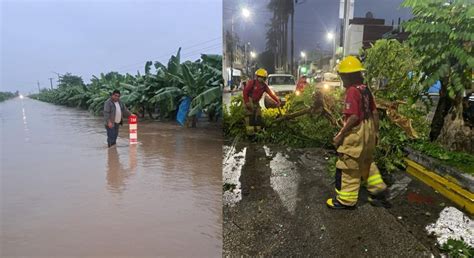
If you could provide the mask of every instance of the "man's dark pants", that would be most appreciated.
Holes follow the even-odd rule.
[[[118,123],[114,123],[114,127],[112,128],[108,128],[110,127],[106,126],[107,134],[107,139],[108,147],[112,147],[111,146],[116,144],[117,136],[118,138],[119,129],[119,125]]]

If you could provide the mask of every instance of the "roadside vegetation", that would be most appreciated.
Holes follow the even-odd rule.
[[[198,61],[186,61],[181,63],[179,49],[177,54],[172,56],[166,65],[159,62],[149,61],[145,63],[144,74],[137,73],[136,75],[122,74],[116,72],[102,73],[98,76],[93,76],[90,83],[86,84],[81,77],[70,74],[66,74],[60,77],[58,88],[54,89],[43,89],[39,94],[31,95],[31,98],[55,104],[86,109],[98,115],[102,112],[103,104],[109,97],[114,88],[120,90],[122,95],[121,99],[131,111],[143,118],[167,120],[175,119],[180,103],[187,99],[191,102],[187,117],[195,120],[198,115],[205,112],[211,121],[217,121],[221,114],[223,80],[222,75],[222,57],[217,55],[202,55]]]
[[[2,102],[9,99],[13,98],[17,96],[15,93],[7,92],[0,92],[0,102]]]

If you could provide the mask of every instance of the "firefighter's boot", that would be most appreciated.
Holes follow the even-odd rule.
[[[389,193],[387,189],[383,191],[378,193],[372,194],[371,192],[369,195],[368,200],[372,206],[379,207],[383,207],[388,209],[392,207],[391,203],[388,200]]]
[[[326,201],[326,204],[328,208],[341,210],[342,209],[355,209],[356,206],[348,206],[341,203],[335,198],[331,198]]]

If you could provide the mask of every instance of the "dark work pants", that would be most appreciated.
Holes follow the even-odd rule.
[[[108,128],[110,127],[106,126],[107,134],[107,139],[108,147],[109,147],[116,144],[117,136],[118,138],[119,129],[119,125],[118,123],[114,123],[114,127],[112,128]]]

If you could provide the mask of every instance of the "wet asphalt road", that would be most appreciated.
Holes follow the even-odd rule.
[[[352,211],[336,211],[328,209],[325,204],[326,199],[334,195],[334,180],[328,173],[326,168],[327,160],[332,154],[323,149],[294,149],[276,146],[265,146],[254,144],[237,144],[236,148],[229,146],[224,147],[224,183],[228,186],[235,185],[236,189],[224,192],[224,255],[234,255],[352,257],[366,256],[371,257],[422,257],[440,254],[435,245],[436,241],[423,230],[425,226],[436,221],[439,212],[446,206],[453,204],[429,188],[403,174],[395,175],[386,180],[392,185],[394,207],[389,210],[373,207],[367,203],[365,190],[361,190],[358,208]]]

